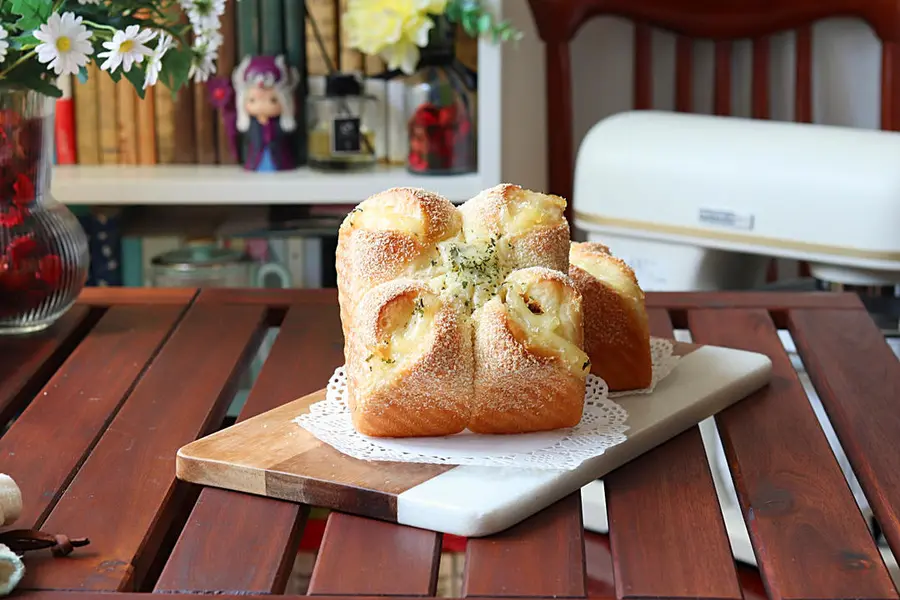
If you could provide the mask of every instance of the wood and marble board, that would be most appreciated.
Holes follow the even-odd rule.
[[[480,537],[506,529],[767,385],[771,374],[771,361],[766,355],[715,346],[699,346],[676,342],[676,352],[682,355],[674,370],[649,394],[624,396],[614,399],[629,413],[627,440],[569,471],[365,461],[349,457],[318,440],[293,420],[325,397],[324,389],[190,443],[179,450],[176,462],[176,477],[187,482],[282,499],[461,536]]]

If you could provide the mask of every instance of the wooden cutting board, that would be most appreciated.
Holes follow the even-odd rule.
[[[308,504],[462,536],[480,537],[506,529],[736,402],[769,383],[772,362],[765,355],[732,349],[676,343],[676,352],[683,355],[674,370],[649,394],[615,398],[629,413],[627,440],[571,471],[561,471],[363,461],[344,455],[308,433],[293,420],[326,395],[324,389],[181,447],[176,458],[177,477],[184,481]]]

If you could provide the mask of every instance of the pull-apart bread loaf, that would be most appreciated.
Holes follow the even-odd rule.
[[[611,392],[646,388],[651,384],[652,370],[649,324],[645,306],[644,294],[638,283],[633,270],[622,260],[612,255],[605,245],[594,242],[571,243],[569,276],[583,297],[584,323],[584,346],[591,362],[591,372],[606,381]]]
[[[482,433],[520,433],[574,426],[581,420],[588,360],[583,348],[582,297],[568,276],[569,230],[563,212],[566,202],[559,197],[531,192],[514,185],[501,185],[482,192],[458,209],[439,195],[412,188],[394,188],[370,197],[349,214],[340,228],[336,260],[348,382],[348,402],[356,429],[366,435],[396,437],[452,435],[466,429]]]

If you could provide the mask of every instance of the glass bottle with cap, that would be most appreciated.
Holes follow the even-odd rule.
[[[352,170],[370,167],[376,163],[374,121],[377,108],[376,98],[362,93],[362,85],[353,74],[335,73],[327,76],[325,96],[310,96],[308,100],[309,123],[308,144],[308,165],[312,168],[327,170]]]

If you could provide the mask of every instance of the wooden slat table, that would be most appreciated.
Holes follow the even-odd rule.
[[[24,514],[15,526],[90,538],[91,544],[62,559],[43,551],[26,555],[27,574],[16,594],[47,600],[118,597],[137,600],[155,592],[192,598],[283,594],[310,507],[216,489],[200,489],[174,479],[174,459],[177,448],[220,427],[239,381],[268,327],[277,327],[277,338],[238,418],[245,419],[320,388],[343,358],[336,291],[90,289],[61,321],[43,334],[0,341],[0,416],[12,422],[0,438],[0,469],[18,480],[25,497]],[[898,593],[776,332],[789,329],[891,548],[900,552],[900,365],[855,295],[820,293],[650,293],[647,299],[655,335],[672,336],[674,328],[689,329],[695,341],[765,352],[774,360],[773,383],[715,417],[767,595],[776,599],[898,598]],[[461,596],[474,597],[750,598],[742,582],[745,571],[734,564],[699,429],[693,428],[605,477],[610,528],[608,543],[583,531],[581,496],[575,493],[511,529],[489,538],[468,540]],[[436,594],[442,541],[441,534],[331,512],[309,584],[309,595],[336,597],[430,596]],[[591,578],[609,558],[615,586],[599,584]]]

